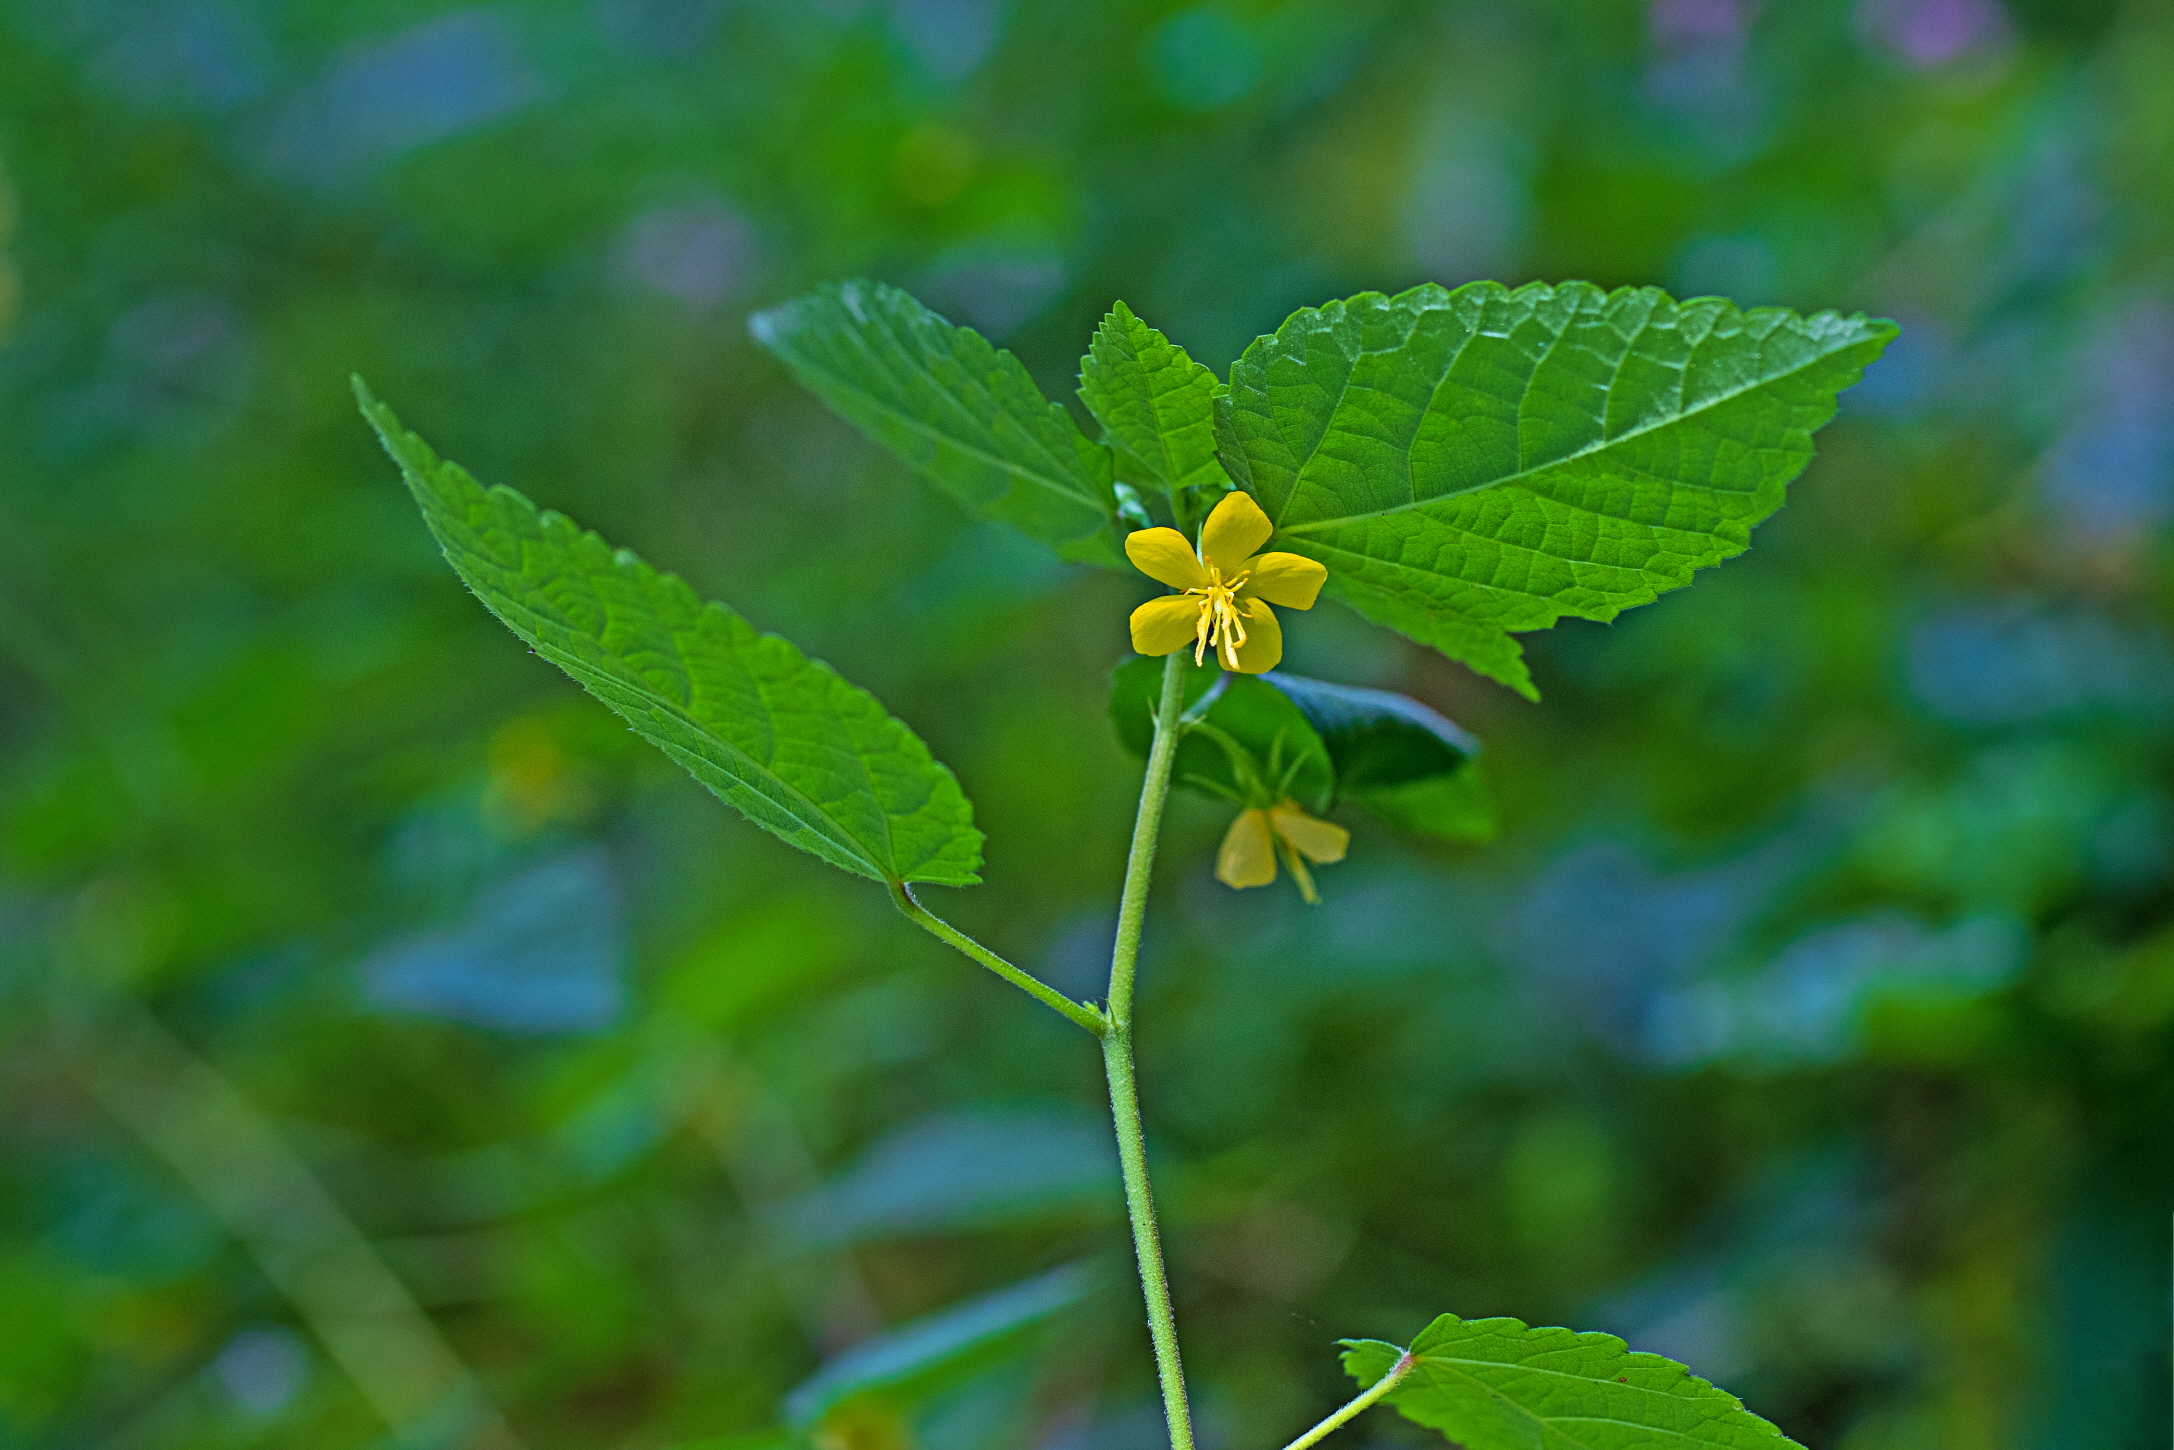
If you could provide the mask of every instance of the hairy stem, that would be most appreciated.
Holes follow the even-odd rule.
[[[1103,1013],[1092,1006],[1076,1002],[1039,979],[1012,964],[923,908],[905,883],[891,883],[891,895],[899,910],[918,926],[1096,1036],[1105,1036],[1107,1023]]]
[[[1407,1350],[1379,1381],[1287,1445],[1283,1450],[1306,1450],[1345,1424],[1395,1389],[1411,1370],[1415,1361]]]
[[[1132,1039],[1132,1009],[1138,953],[1160,822],[1179,737],[1186,663],[1183,650],[1167,656],[1155,727],[1126,869],[1113,954],[1103,1046],[1106,1071],[1128,1209],[1172,1450],[1194,1450],[1193,1431],[1176,1334],[1174,1315],[1152,1199],[1138,1099]]]

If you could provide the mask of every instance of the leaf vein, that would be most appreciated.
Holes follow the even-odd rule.
[[[1694,407],[1649,424],[1502,476],[1409,502],[1367,512],[1343,515],[1280,528],[1287,534],[1307,534],[1326,529],[1407,512],[1449,498],[1516,483],[1609,450],[1631,440],[1685,424],[1737,398],[1812,369],[1842,349],[1838,347],[1815,354],[1801,364],[1717,394]],[[1678,484],[1711,492],[1723,491],[1690,484]]]

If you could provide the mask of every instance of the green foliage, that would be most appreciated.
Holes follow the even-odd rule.
[[[1478,740],[1416,699],[1389,691],[1340,685],[1278,671],[1264,677],[1292,701],[1319,734],[1335,764],[1340,789],[1351,790],[1395,785],[1455,772],[1480,753]]]
[[[1337,797],[1356,801],[1402,830],[1454,840],[1486,841],[1495,834],[1495,815],[1480,767],[1480,743],[1467,732],[1416,699],[1395,692],[1336,684],[1278,671],[1263,677],[1298,708],[1322,739],[1335,768]]]
[[[1478,768],[1479,743],[1467,732],[1418,701],[1393,692],[1345,686],[1278,671],[1255,677],[1227,674],[1214,667],[1188,667],[1185,696],[1189,716],[1208,728],[1190,733],[1178,748],[1174,780],[1218,797],[1245,797],[1244,763],[1233,765],[1232,747],[1250,760],[1251,773],[1264,777],[1295,765],[1289,795],[1311,811],[1326,810],[1334,800],[1360,803],[1400,829],[1452,840],[1486,840],[1494,831],[1493,809]],[[1162,661],[1134,656],[1112,671],[1111,717],[1121,741],[1133,754],[1145,757],[1151,739],[1153,705],[1160,687]]]
[[[1484,765],[1475,758],[1456,771],[1395,784],[1371,786],[1352,792],[1352,797],[1389,824],[1413,834],[1480,844],[1495,838],[1500,825]]]
[[[1689,581],[1693,572],[1745,549],[1751,528],[1781,506],[1785,486],[1812,458],[1811,436],[1896,332],[1893,323],[1763,308],[1747,313],[1716,297],[1677,303],[1658,290],[1477,282],[1451,291],[1430,283],[1392,297],[1373,292],[1294,313],[1274,335],[1257,339],[1234,366],[1222,417],[1225,463],[1277,523],[1276,546],[1323,561],[1331,590],[1366,615],[1537,699],[1514,632],[1547,628],[1566,615],[1604,621]]]
[[[1421,696],[1476,733],[1514,823],[1502,852],[1413,853],[1362,828],[1325,911],[1204,880],[1227,811],[1173,810],[1160,859],[1195,866],[1177,910],[1151,903],[1141,1064],[1187,1296],[1188,1367],[1228,1446],[1277,1446],[1321,1412],[1318,1331],[1410,1300],[1429,1264],[1463,1310],[1617,1329],[1638,1346],[1686,1311],[1733,1362],[1690,1360],[1807,1446],[2083,1450],[2168,1445],[2164,1209],[2174,1198],[2174,923],[2166,436],[2174,24],[2153,4],[1978,4],[1927,53],[1923,5],[809,5],[800,0],[119,5],[0,0],[0,153],[14,198],[5,250],[26,281],[0,365],[0,1179],[0,1442],[192,1450],[402,1443],[184,1178],[84,1091],[122,1049],[82,1033],[122,997],[168,1019],[302,1154],[459,1349],[528,1450],[734,1442],[838,1347],[1067,1259],[1121,1253],[1109,1210],[780,1252],[763,1227],[928,1114],[1088,1101],[1073,1029],[915,941],[881,893],[753,833],[453,593],[336,380],[350,372],[458,424],[466,456],[718,593],[874,692],[957,770],[1003,854],[971,904],[975,934],[1086,991],[1133,816],[1103,705],[1137,577],[1073,571],[867,448],[741,330],[745,314],[839,276],[881,276],[1013,352],[1093,438],[1068,376],[1115,295],[1218,371],[1300,304],[1430,277],[1588,278],[1908,316],[1747,556],[1654,607],[1521,638],[1548,710],[1470,681],[1389,631],[1285,615],[1295,670],[1353,643],[1350,678]],[[471,920],[476,903],[564,849],[596,849],[622,897],[597,968],[621,1014],[577,1031],[516,1033],[376,995],[372,953]],[[1045,1339],[1040,1432],[920,1419],[914,1450],[1145,1443],[1155,1376],[1133,1295],[1113,1285]],[[454,964],[495,1005],[538,992],[534,933]],[[228,1392],[236,1335],[301,1367],[283,1406]],[[1385,1418],[1333,1447],[1436,1434]],[[707,1051],[664,1050],[691,1013]]]
[[[1216,402],[1226,391],[1213,372],[1141,320],[1120,300],[1102,321],[1081,364],[1080,396],[1105,429],[1127,481],[1148,484],[1164,496],[1181,528],[1192,526],[1203,511],[1194,504],[1203,493],[1219,494],[1229,487],[1229,479],[1217,457]]]
[[[1607,621],[1740,551],[1812,457],[1812,436],[1897,331],[1891,322],[1766,308],[1745,312],[1719,297],[1677,302],[1653,287],[1606,292],[1588,283],[1423,285],[1393,297],[1374,292],[1300,311],[1246,349],[1226,386],[1121,302],[1103,320],[1082,363],[1080,395],[1105,428],[1110,447],[1090,444],[1013,358],[889,286],[853,281],[830,284],[752,319],[753,332],[835,410],[980,513],[1011,523],[1075,560],[1116,561],[1114,468],[1160,493],[1182,527],[1196,522],[1197,501],[1234,478],[1257,497],[1277,526],[1275,545],[1324,562],[1331,589],[1366,615],[1537,699],[1515,632],[1549,628],[1565,615]]]
[[[914,734],[870,696],[778,636],[761,634],[721,603],[702,603],[686,584],[502,486],[487,491],[459,466],[442,461],[357,379],[357,397],[457,573],[496,616],[746,818],[836,866],[880,882],[974,885],[982,837],[955,779]]]
[[[1109,449],[1085,438],[1065,410],[1042,394],[1019,361],[969,329],[952,325],[897,288],[866,280],[832,283],[750,318],[750,331],[833,410],[894,452],[975,514],[1011,525],[1071,559],[1119,566]]]
[[[1409,1349],[1415,1364],[1388,1399],[1401,1413],[1469,1450],[1726,1450],[1775,1450],[1796,1444],[1730,1395],[1662,1356],[1631,1351],[1615,1336],[1556,1328],[1531,1328],[1511,1317],[1467,1321],[1446,1313],[1423,1330]],[[1391,1370],[1405,1351],[1379,1340],[1345,1341],[1344,1368],[1363,1385],[1373,1385]]]

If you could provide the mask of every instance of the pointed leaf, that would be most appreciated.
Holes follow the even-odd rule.
[[[1122,452],[1120,458],[1135,463],[1145,476],[1136,478],[1120,463],[1128,482],[1152,485],[1168,499],[1181,526],[1190,522],[1190,510],[1181,503],[1187,490],[1206,487],[1219,494],[1230,486],[1217,456],[1215,401],[1225,390],[1212,371],[1191,359],[1184,349],[1138,318],[1121,300],[1102,321],[1082,362],[1080,396]]]
[[[913,733],[867,694],[778,636],[761,634],[723,604],[701,602],[688,586],[502,486],[486,490],[458,465],[443,462],[356,379],[357,397],[457,573],[495,615],[724,800],[765,829],[845,870],[883,882],[976,883],[982,837],[956,780]]]
[[[1108,448],[1088,441],[1062,407],[1046,398],[1013,354],[994,347],[973,330],[952,325],[897,288],[863,280],[831,283],[749,319],[754,339],[786,363],[833,411],[894,452],[975,514],[1011,525],[1073,559],[1122,568]]]
[[[1893,323],[1824,313],[1808,318],[1778,308],[1744,312],[1720,298],[1676,302],[1654,288],[1604,292],[1586,282],[1506,288],[1484,281],[1450,291],[1431,283],[1390,298],[1374,292],[1298,312],[1235,363],[1222,427],[1228,468],[1278,525],[1273,545],[1326,563],[1330,589],[1370,617],[1536,699],[1514,632],[1550,627],[1565,614],[1602,621],[1690,581],[1693,571],[1738,553],[1813,455],[1811,437],[1896,332]]]
[[[1434,1429],[1466,1450],[1782,1450],[1796,1444],[1729,1394],[1661,1356],[1630,1350],[1613,1335],[1529,1327],[1512,1317],[1465,1321],[1446,1313],[1423,1331],[1410,1348],[1416,1363],[1387,1400],[1409,1419]],[[1403,1351],[1379,1340],[1345,1341],[1344,1367],[1360,1384],[1371,1386],[1392,1368]]]

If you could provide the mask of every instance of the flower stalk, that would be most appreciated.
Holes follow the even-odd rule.
[[[1154,856],[1181,727],[1186,659],[1175,651],[1166,660],[1153,737],[1126,869],[1113,951],[1103,1043],[1105,1066],[1128,1211],[1172,1450],[1194,1450],[1194,1436],[1175,1327],[1174,1313],[1147,1171],[1132,1042],[1132,1011],[1138,956]]]
[[[912,922],[1100,1038],[1129,1219],[1172,1450],[1195,1450],[1196,1444],[1176,1331],[1174,1310],[1148,1174],[1132,1033],[1135,980],[1154,859],[1179,742],[1189,728],[1207,728],[1184,712],[1188,644],[1196,667],[1212,647],[1224,669],[1254,674],[1274,667],[1282,649],[1270,602],[1302,610],[1312,605],[1325,573],[1317,563],[1294,555],[1255,553],[1272,528],[1248,495],[1234,491],[1210,514],[1197,548],[1172,529],[1144,529],[1128,538],[1127,551],[1143,571],[1182,592],[1142,605],[1132,622],[1135,647],[1166,658],[1149,753],[1122,888],[1105,1005],[1076,1002],[926,911],[903,882],[891,885],[894,903]],[[1233,886],[1263,884],[1275,877],[1275,852],[1280,845],[1308,900],[1316,899],[1301,853],[1320,863],[1341,859],[1346,834],[1306,815],[1280,792],[1289,782],[1278,781],[1278,792],[1250,802],[1224,847],[1217,874]],[[1295,1442],[1291,1450],[1313,1444],[1385,1394],[1409,1368],[1408,1355],[1389,1376]]]
[[[1167,657],[1148,762],[1122,889],[1106,1007],[1074,1001],[927,911],[903,882],[890,887],[895,906],[915,924],[1101,1039],[1126,1200],[1172,1450],[1196,1450],[1176,1333],[1174,1313],[1147,1170],[1132,1041],[1132,1004],[1147,895],[1177,746],[1187,726],[1182,713],[1187,660],[1181,651]]]

